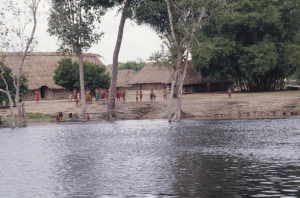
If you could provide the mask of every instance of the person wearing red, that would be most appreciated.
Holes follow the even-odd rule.
[[[117,100],[118,102],[120,99],[120,94],[119,89],[116,94]]]
[[[140,102],[142,102],[142,98],[143,94],[142,96],[142,91],[140,91]]]
[[[36,90],[35,93],[35,100],[38,105],[39,97],[40,94],[39,90]]]

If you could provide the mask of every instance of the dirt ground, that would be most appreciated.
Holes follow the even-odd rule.
[[[277,92],[238,93],[232,93],[232,98],[228,100],[227,93],[200,93],[183,95],[182,100],[182,109],[186,118],[211,118],[234,117],[258,117],[281,116],[300,115],[300,91],[279,91]],[[154,91],[156,95],[156,99],[152,104],[150,101],[150,91],[143,91],[143,102],[136,103],[135,95],[136,91],[126,91],[126,99],[125,103],[121,102],[116,102],[116,115],[118,120],[139,119],[163,119],[167,117],[167,108],[168,102],[163,101],[163,91]],[[61,111],[66,115],[77,112],[80,116],[81,108],[76,106],[74,101],[70,102],[64,99],[60,100],[45,100],[41,99],[37,105],[35,101],[26,101],[25,106],[26,112],[38,113],[54,115]],[[87,111],[91,117],[91,119],[102,119],[105,114],[107,107],[107,101],[102,101],[97,104],[95,100],[92,104],[87,104]],[[0,115],[4,117],[9,114],[9,109],[0,108]],[[175,99],[173,103],[172,109],[175,110]],[[16,108],[14,113],[17,114]]]

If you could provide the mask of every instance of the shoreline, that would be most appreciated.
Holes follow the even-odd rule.
[[[278,118],[283,118],[296,116],[300,116],[300,91],[276,91],[273,92],[239,93],[232,93],[232,99],[227,99],[227,93],[203,93],[187,94],[182,96],[182,120],[190,119],[193,120],[238,119],[251,118],[249,119]],[[163,101],[163,91],[155,91],[156,100],[151,104],[148,91],[144,91],[143,103],[136,103],[135,98],[135,91],[127,90],[125,103],[116,100],[116,107],[115,111],[117,116],[113,121],[124,120],[142,120],[167,119],[167,110],[168,102]],[[58,112],[62,111],[64,115],[63,119],[68,119],[67,115],[70,113],[78,113],[80,116],[81,108],[76,106],[74,101],[70,102],[65,99],[60,100],[40,100],[38,105],[35,101],[25,101],[25,106],[28,124],[44,122],[47,123],[56,123],[55,116]],[[87,104],[87,111],[93,120],[102,121],[107,108],[107,101],[97,103],[93,100],[93,104]],[[2,120],[9,124],[7,115],[11,114],[9,108],[0,108],[0,113]],[[172,112],[176,110],[176,103],[173,99]],[[18,114],[16,108],[14,108],[14,115]],[[17,122],[18,116],[15,116]]]
[[[295,118],[300,117],[300,115],[291,115],[287,116],[257,116],[253,116],[227,117],[212,117],[208,116],[204,117],[196,117],[182,118],[181,121],[206,121],[227,120],[242,120],[263,119],[280,119]],[[42,124],[84,124],[102,122],[107,122],[128,121],[135,121],[156,120],[164,120],[168,122],[166,118],[155,118],[151,119],[121,119],[107,120],[103,119],[95,120],[88,120],[87,122],[83,122],[79,120],[77,121],[72,121],[72,119],[67,120],[63,120],[63,122],[58,123],[55,121],[43,121],[31,122],[27,122],[27,126],[32,126]],[[10,128],[10,123],[5,122],[1,124],[0,125],[0,129],[3,128]],[[20,122],[16,122],[16,127],[22,127]],[[173,123],[179,123],[176,121],[174,122],[170,122]]]

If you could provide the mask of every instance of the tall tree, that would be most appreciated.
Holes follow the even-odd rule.
[[[198,40],[201,40],[203,45],[214,45],[216,48],[206,48],[194,49],[192,52],[194,65],[196,70],[201,71],[203,77],[219,78],[225,80],[229,78],[236,79],[237,83],[244,90],[255,91],[279,90],[283,85],[284,79],[295,71],[300,63],[300,9],[299,1],[295,0],[276,1],[260,0],[247,0],[239,2],[235,8],[230,13],[207,24],[197,34]]]
[[[166,65],[173,65],[172,76],[172,81],[170,98],[168,106],[168,121],[175,120],[179,121],[181,117],[181,98],[183,83],[185,76],[188,63],[188,58],[194,39],[195,32],[200,28],[203,23],[205,23],[218,15],[223,9],[227,7],[228,2],[224,1],[206,0],[200,0],[196,1],[192,0],[166,0],[162,1],[151,1],[145,4],[145,6],[137,12],[136,17],[138,23],[150,25],[158,34],[163,39],[164,44],[168,47],[169,53],[165,53],[167,57],[156,56],[156,60],[164,59]],[[171,117],[171,107],[175,84],[176,83],[177,109],[173,117]],[[150,7],[155,8],[148,12],[144,12],[144,10]],[[158,55],[164,55],[164,53],[158,53]]]
[[[83,58],[82,51],[90,48],[94,44],[98,42],[104,33],[102,32],[98,33],[95,31],[96,27],[95,24],[96,22],[100,23],[100,19],[105,13],[109,7],[113,5],[109,0],[102,1],[102,4],[98,3],[93,0],[52,0],[51,5],[50,16],[48,20],[48,31],[51,36],[57,36],[59,40],[60,47],[58,52],[73,52],[77,54],[79,62],[79,68],[80,82],[82,102],[81,110],[82,116],[82,121],[87,121],[86,112],[86,101],[84,81],[84,77]]]
[[[0,35],[2,43],[1,47],[7,51],[13,52],[13,56],[15,60],[16,65],[8,65],[12,70],[13,73],[11,77],[16,78],[13,82],[16,90],[15,102],[18,110],[18,114],[23,127],[27,125],[26,120],[25,103],[20,104],[20,89],[22,73],[24,62],[28,52],[33,49],[35,43],[34,40],[34,36],[37,24],[37,11],[39,4],[41,0],[26,0],[21,5],[12,1],[6,1],[4,6],[4,10],[2,13],[6,14],[12,17],[7,17],[5,21],[5,33],[2,32]],[[30,36],[26,35],[27,30],[32,24]]]
[[[110,92],[108,102],[108,106],[106,115],[106,119],[113,119],[111,118],[115,116],[115,100],[116,90],[116,86],[118,71],[118,58],[121,46],[123,36],[123,32],[125,24],[126,17],[128,16],[130,5],[132,1],[133,0],[126,0],[126,1],[123,8],[120,21],[117,39],[113,55],[113,59],[112,74]]]

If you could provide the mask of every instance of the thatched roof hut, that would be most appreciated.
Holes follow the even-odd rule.
[[[119,76],[119,70],[118,73],[116,85],[117,88],[123,88],[127,87],[127,84],[121,76]],[[111,69],[107,67],[107,70],[110,74],[112,77],[112,70]]]
[[[145,65],[138,73],[134,78],[129,81],[129,82],[133,87],[133,89],[162,89],[167,85],[171,84],[171,75],[172,69],[165,66],[159,66],[154,63],[155,62],[150,62]],[[186,76],[184,81],[184,85],[188,85],[201,84],[202,78],[200,74],[195,71],[191,63],[189,62],[186,73]]]
[[[171,77],[171,73],[173,70],[165,66],[157,66],[155,62],[151,62],[146,64],[138,73],[134,78],[130,80],[128,84],[132,84],[132,89],[137,90],[147,90],[152,89],[159,90],[164,88],[170,85],[172,80]],[[207,79],[203,79],[200,73],[196,72],[191,62],[189,60],[184,81],[183,88],[183,92],[202,92],[206,91],[206,85],[208,81]],[[226,90],[228,87],[233,88],[233,82],[225,82],[214,80],[210,80],[212,89],[212,91],[220,91],[222,88]]]
[[[55,52],[32,52],[27,54],[24,64],[23,73],[28,76],[29,84],[29,89],[32,90],[38,89],[42,86],[46,86],[51,89],[62,89],[64,88],[55,84],[52,78],[55,70],[58,66],[58,61],[64,58],[72,58],[73,61],[78,61],[78,57],[74,54],[71,55],[67,54],[63,55]],[[17,57],[14,57],[14,53],[5,53],[5,62],[12,68],[18,67],[20,62]],[[83,53],[83,60],[95,63],[95,64],[104,65],[99,59],[101,56],[97,54],[87,53]]]
[[[77,55],[73,54],[72,55],[68,54],[62,55],[64,54],[59,54],[55,52],[32,52],[27,54],[24,64],[23,70],[22,72],[28,77],[29,83],[29,89],[31,90],[40,89],[41,94],[41,98],[57,99],[62,98],[68,98],[69,91],[60,86],[56,85],[53,80],[54,71],[58,66],[58,61],[64,58],[72,58],[73,61],[78,61]],[[18,57],[16,57],[14,53],[6,52],[8,53],[4,53],[5,57],[5,61],[11,68],[15,70],[19,65],[20,61]],[[101,65],[105,65],[99,59],[101,56],[97,54],[87,53],[83,53],[83,60],[86,61]],[[25,100],[34,99],[34,95],[33,90],[23,98]]]
[[[118,78],[119,78],[123,79],[126,84],[127,87],[130,86],[132,85],[128,85],[129,81],[134,78],[137,74],[134,70],[118,70]]]

